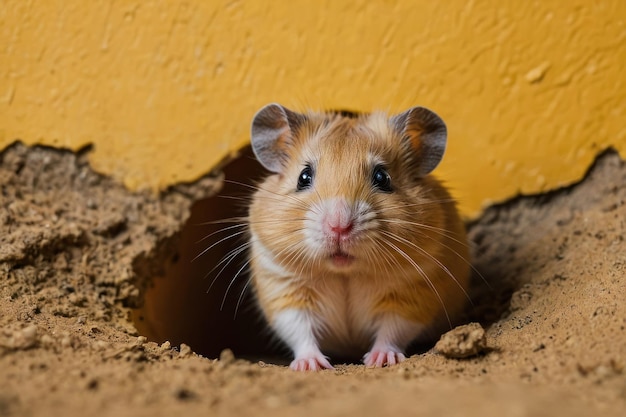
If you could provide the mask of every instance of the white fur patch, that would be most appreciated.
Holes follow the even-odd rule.
[[[276,314],[272,324],[276,332],[289,346],[293,351],[296,358],[320,354],[319,345],[317,341],[318,337],[316,335],[319,331],[320,324],[313,314],[307,311],[295,309],[286,309]]]

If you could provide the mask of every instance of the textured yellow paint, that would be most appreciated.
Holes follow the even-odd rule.
[[[96,147],[90,158],[97,170],[114,176],[132,188],[163,188],[175,182],[193,180],[247,142],[250,118],[264,103],[276,101],[298,109],[305,107],[367,111],[380,108],[396,112],[417,104],[431,107],[448,122],[450,134],[449,150],[439,173],[453,187],[467,215],[475,214],[486,201],[500,200],[520,192],[531,194],[579,180],[598,151],[611,145],[626,155],[625,103],[626,99],[626,2],[622,0],[602,1],[542,1],[462,0],[441,2],[426,0],[382,1],[205,1],[187,2],[153,1],[5,1],[0,8],[0,149],[16,139],[76,149],[90,142]]]

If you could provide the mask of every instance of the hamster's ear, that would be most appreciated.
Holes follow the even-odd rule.
[[[273,103],[267,105],[257,112],[253,120],[251,130],[251,141],[253,152],[260,163],[268,170],[276,173],[280,173],[286,165],[288,156],[287,151],[288,147],[292,144],[293,135],[304,119],[304,116],[287,109],[281,105]]]
[[[425,176],[435,169],[440,162],[445,151],[447,138],[447,129],[445,124],[439,116],[430,110],[423,107],[414,107],[401,114],[392,117],[390,120],[392,126],[414,154],[419,176]]]

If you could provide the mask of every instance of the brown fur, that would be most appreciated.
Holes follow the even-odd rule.
[[[469,258],[464,227],[450,196],[440,182],[430,175],[420,179],[415,173],[415,165],[419,163],[419,131],[413,128],[414,137],[401,138],[388,122],[387,116],[377,113],[355,117],[344,117],[339,114],[309,113],[281,146],[288,162],[281,173],[271,175],[259,186],[250,208],[250,230],[262,244],[274,254],[278,269],[272,270],[258,261],[258,248],[251,253],[252,277],[258,300],[270,323],[275,313],[287,308],[306,308],[315,311],[324,308],[324,289],[330,280],[358,280],[376,294],[376,301],[371,307],[371,317],[393,312],[409,320],[431,325],[458,311],[464,304],[469,271]],[[379,222],[378,230],[371,230],[358,242],[360,254],[357,264],[347,272],[332,272],[304,246],[304,219],[307,209],[318,200],[340,195],[351,201],[365,200],[373,207],[377,217],[393,222]],[[395,190],[391,193],[374,192],[371,185],[371,154],[385,162]],[[309,192],[296,192],[296,183],[300,172],[309,162],[316,165],[315,185]],[[407,259],[392,246],[405,252],[412,260]],[[394,241],[387,233],[398,236]],[[422,274],[413,264],[423,269]]]

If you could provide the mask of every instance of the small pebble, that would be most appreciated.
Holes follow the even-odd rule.
[[[109,345],[108,343],[102,340],[98,340],[100,341],[95,342],[94,346],[99,350],[105,350]]]
[[[35,346],[37,342],[37,325],[31,325],[20,330],[15,331],[12,336],[10,343],[10,346],[15,349],[28,349]]]
[[[470,323],[470,324],[459,326],[443,335],[435,346],[435,351],[449,358],[461,359],[477,355],[485,350],[486,344],[485,331],[479,323]]]
[[[42,345],[45,346],[50,346],[54,345],[54,339],[50,336],[46,334],[45,334],[41,336],[40,340]]]
[[[235,359],[235,357],[231,349],[225,349],[221,351],[220,356],[220,362],[227,364],[232,363]]]
[[[180,347],[180,351],[179,355],[180,357],[184,357],[188,356],[192,354],[192,349],[187,345],[183,343],[181,343]]]
[[[71,337],[69,336],[64,336],[61,340],[61,346],[64,348],[71,347],[72,343]]]

